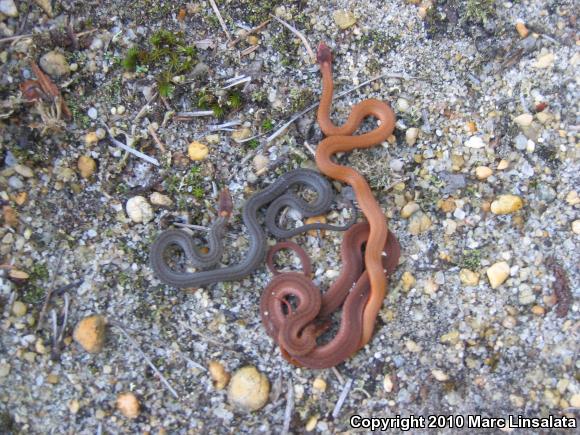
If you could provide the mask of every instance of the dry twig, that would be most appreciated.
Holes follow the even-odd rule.
[[[48,288],[42,308],[40,312],[36,329],[37,333],[42,326],[43,320],[51,298],[54,288],[56,281],[57,276],[59,275],[64,255],[61,253],[59,256],[58,262],[56,268],[52,277],[51,283]]]
[[[233,47],[239,42],[246,37],[258,32],[262,30],[271,20],[268,19],[257,26],[250,30],[242,36],[239,37],[229,42],[228,47]]]
[[[297,29],[278,17],[274,15],[270,14],[271,17],[287,28],[299,38],[303,44],[310,58],[312,63],[315,64],[317,60],[317,58],[308,41],[304,34],[297,30]]]
[[[284,420],[282,429],[281,434],[285,435],[289,434],[290,426],[292,415],[294,408],[294,393],[293,384],[291,378],[289,378],[287,384],[287,391],[286,406],[284,414]]]
[[[348,379],[342,390],[338,400],[332,412],[332,417],[337,419],[338,415],[339,417],[340,411],[348,395],[352,385],[353,381],[352,379]]]
[[[148,131],[151,135],[159,147],[162,153],[166,153],[166,148],[162,141],[161,141],[159,137],[155,131],[151,124],[148,127]]]
[[[216,0],[209,0],[212,7],[218,19],[223,30],[227,37],[228,41],[231,41],[231,36],[223,19],[215,1]]]

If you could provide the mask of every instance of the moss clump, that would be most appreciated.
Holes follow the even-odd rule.
[[[465,7],[465,11],[464,15],[465,21],[472,21],[481,24],[485,24],[491,17],[495,15],[495,0],[467,0],[467,3]]]
[[[478,270],[480,266],[481,262],[481,251],[477,249],[473,250],[467,250],[463,251],[463,256],[460,261],[459,264],[460,267],[474,271]]]
[[[25,303],[34,304],[39,303],[44,297],[46,290],[46,286],[48,286],[49,273],[46,265],[37,263],[30,272],[28,280],[22,298]]]
[[[274,123],[273,120],[268,118],[269,119],[265,119],[262,123],[261,128],[263,132],[267,132],[271,131],[274,127]]]

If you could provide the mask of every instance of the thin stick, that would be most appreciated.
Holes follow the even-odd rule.
[[[252,78],[249,76],[243,76],[238,79],[237,79],[226,86],[223,87],[224,90],[238,85],[243,83],[250,82]]]
[[[152,126],[153,125],[149,125],[148,127],[148,131],[151,135],[159,147],[162,153],[166,153],[166,148],[165,146],[159,138]]]
[[[307,150],[314,156],[315,156],[315,152],[313,148],[311,147],[309,143],[305,142],[304,141],[304,145]]]
[[[333,418],[337,418],[351,388],[353,381],[352,379],[348,379],[342,390],[338,400],[332,412],[332,416]]]
[[[142,351],[139,345],[128,333],[121,325],[116,322],[109,321],[110,324],[118,328],[121,332],[141,355],[147,363],[160,379],[163,384],[171,393],[175,399],[179,399],[177,392],[172,388],[168,381],[161,373],[156,367],[146,354]]]
[[[0,38],[0,43],[14,41],[25,38],[31,37],[34,35],[30,34],[26,34],[22,35],[19,35],[2,38]]]
[[[62,328],[58,338],[57,343],[61,342],[64,336],[64,333],[66,329],[70,304],[70,298],[68,294],[69,293],[65,293],[64,298],[64,316]]]
[[[56,281],[56,278],[59,274],[62,263],[64,256],[62,253],[59,257],[57,265],[52,278],[51,283],[47,291],[43,305],[39,315],[38,322],[36,329],[37,333],[42,326],[42,323],[52,295]]]
[[[218,19],[223,30],[227,37],[228,41],[231,41],[231,36],[224,21],[218,8],[214,0],[209,0],[212,7]]]
[[[175,113],[175,118],[181,118],[183,119],[197,117],[209,116],[213,116],[214,114],[215,113],[211,110],[204,110],[200,111],[180,112]]]
[[[294,27],[278,17],[274,15],[270,14],[271,17],[287,28],[299,38],[303,44],[313,64],[316,63],[317,58],[308,41],[304,35]]]
[[[149,110],[150,106],[151,103],[157,98],[158,94],[157,90],[151,97],[140,110],[137,114],[134,120],[134,123],[140,119]]]
[[[293,384],[291,378],[289,378],[287,384],[287,391],[286,406],[284,414],[284,418],[283,427],[281,433],[283,435],[289,434],[290,425],[293,412],[294,408],[294,393]]]
[[[244,56],[248,55],[258,49],[260,47],[257,45],[253,45],[255,46],[251,46],[245,49],[240,52],[240,56]]]
[[[229,42],[228,47],[233,47],[244,38],[260,31],[272,20],[269,19],[265,21],[264,21],[254,28],[250,30],[245,34]]]
[[[339,381],[342,386],[345,382],[344,378],[342,376],[336,367],[332,367],[332,370],[335,375]]]
[[[108,132],[110,141],[115,145],[132,154],[156,166],[161,166],[158,160],[143,153],[115,139],[112,134],[109,128],[106,124],[103,124]],[[128,136],[125,134],[126,138]]]

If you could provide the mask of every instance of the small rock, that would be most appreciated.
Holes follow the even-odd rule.
[[[575,393],[570,399],[570,405],[574,408],[580,408],[580,393]]]
[[[425,281],[424,287],[423,289],[425,294],[429,295],[431,296],[435,294],[439,288],[439,286],[436,282],[436,281],[430,278],[429,279]]]
[[[417,353],[421,352],[422,348],[421,346],[414,341],[412,340],[408,340],[405,342],[405,346],[409,352],[413,353]]]
[[[528,28],[526,26],[522,21],[518,21],[516,24],[516,30],[521,38],[524,38],[528,36],[529,32]]]
[[[222,363],[218,361],[211,361],[208,368],[215,387],[217,390],[221,390],[225,388],[228,383],[230,379],[230,375],[225,369]]]
[[[85,136],[85,143],[88,145],[92,145],[98,142],[99,138],[96,132],[88,132]]]
[[[510,266],[505,262],[497,262],[491,266],[487,269],[486,273],[490,282],[492,289],[496,289],[497,288],[506,281],[509,276],[510,270]]]
[[[136,223],[147,223],[154,218],[154,212],[152,206],[147,202],[146,198],[140,196],[136,196],[131,198],[127,201],[126,208],[127,214],[132,221]]]
[[[207,157],[209,153],[209,149],[206,145],[196,141],[194,141],[189,144],[188,149],[188,154],[189,158],[193,161],[199,161],[203,160]]]
[[[98,112],[96,108],[92,107],[88,110],[87,114],[91,120],[96,120],[98,116]]]
[[[324,393],[325,392],[327,388],[327,384],[325,380],[321,378],[316,378],[313,382],[313,388],[316,392],[320,393]]]
[[[208,144],[212,145],[216,145],[219,144],[220,140],[220,135],[218,134],[212,134],[205,136],[205,140]]]
[[[327,220],[325,216],[324,215],[321,215],[317,216],[312,216],[307,218],[304,223],[307,225],[312,224],[326,224]],[[310,230],[306,233],[311,236],[315,237],[318,235],[316,231],[320,231],[322,236],[325,234],[324,230]]]
[[[414,276],[409,271],[405,271],[402,276],[401,280],[404,291],[408,291],[415,286],[416,282],[416,280]]]
[[[478,166],[475,170],[476,177],[480,180],[484,180],[491,176],[493,174],[493,170],[490,168],[486,166]]]
[[[472,137],[468,139],[465,143],[465,147],[477,149],[485,147],[485,144],[481,137],[477,136],[472,136]]]
[[[18,164],[13,167],[16,172],[20,175],[26,178],[31,178],[35,175],[31,168],[28,167],[24,165]]]
[[[414,235],[418,235],[430,229],[432,224],[431,219],[427,215],[422,212],[417,213],[413,214],[410,220],[409,225],[409,232]]]
[[[39,64],[42,69],[49,75],[56,78],[69,74],[70,68],[67,61],[65,57],[62,53],[55,51],[51,51],[44,54],[40,59]]]
[[[504,170],[508,168],[509,166],[509,162],[506,160],[502,159],[498,164],[497,169],[500,170]]]
[[[307,432],[311,432],[315,430],[318,420],[319,416],[318,415],[314,415],[309,418],[305,426],[306,433]]]
[[[442,211],[446,213],[450,213],[454,212],[457,207],[455,200],[453,198],[449,198],[444,200],[439,200],[437,205]]]
[[[391,376],[388,374],[384,376],[383,382],[383,386],[386,392],[388,393],[392,392],[394,387],[394,383]]]
[[[410,106],[409,101],[404,98],[399,98],[396,103],[396,107],[398,111],[402,112],[406,112],[409,110]]]
[[[523,207],[523,201],[519,196],[508,194],[504,195],[500,195],[497,199],[493,201],[491,205],[491,209],[492,213],[497,214],[510,214],[515,212],[519,210]]]
[[[419,133],[419,129],[414,127],[407,129],[405,135],[407,145],[412,146],[415,144]]]
[[[24,184],[22,180],[17,176],[11,176],[8,180],[8,185],[12,188],[16,190],[20,190],[24,188]]]
[[[528,113],[524,113],[514,118],[514,122],[521,127],[527,127],[531,125],[533,121],[533,115],[532,115]]]
[[[106,136],[106,130],[102,128],[98,128],[95,133],[98,140],[101,140],[105,138]]]
[[[580,204],[580,197],[579,197],[577,192],[575,191],[570,191],[566,196],[566,201],[569,205],[574,206]]]
[[[0,0],[0,13],[6,16],[11,17],[17,17],[18,15],[18,10],[14,2],[14,0]]]
[[[533,65],[534,68],[543,69],[544,69],[548,68],[552,66],[555,60],[555,56],[554,53],[548,52],[550,53],[541,54]]]
[[[392,171],[396,172],[400,172],[403,169],[404,163],[401,159],[392,159],[389,163],[389,167]]]
[[[433,369],[431,372],[433,376],[437,381],[444,382],[448,380],[449,380],[449,376],[446,373],[441,370],[437,369]]]
[[[338,10],[333,13],[333,17],[336,24],[342,31],[352,26],[356,23],[356,19],[354,15],[351,11],[343,10]]]
[[[247,43],[250,45],[254,46],[259,44],[260,40],[256,35],[249,35],[246,39]]]
[[[541,124],[546,124],[550,122],[554,117],[552,114],[546,111],[541,111],[543,112],[540,112],[535,115],[538,120]]]
[[[571,227],[572,231],[576,234],[580,234],[580,220],[576,220],[572,222]]]
[[[407,219],[416,212],[420,210],[420,208],[418,204],[412,201],[411,201],[404,206],[401,211],[401,217],[405,219]]]
[[[459,342],[460,334],[458,330],[453,330],[443,335],[439,338],[442,343],[446,343],[451,344],[453,345],[458,343]]]
[[[245,139],[251,137],[252,133],[250,128],[244,127],[233,132],[231,137],[235,142],[240,143]]]
[[[26,304],[20,301],[15,301],[12,307],[12,313],[17,317],[21,317],[25,315],[27,311],[27,307]]]
[[[80,156],[77,164],[81,177],[86,179],[91,177],[95,172],[97,167],[96,162],[92,157],[84,155],[86,156]]]
[[[534,305],[531,310],[533,314],[538,316],[542,316],[545,314],[545,310],[542,306],[538,305]]]
[[[256,173],[256,175],[262,175],[267,171],[269,163],[269,158],[266,156],[262,154],[258,154],[254,157],[253,162]]]
[[[171,198],[166,195],[162,194],[158,192],[153,192],[150,196],[150,200],[151,204],[157,206],[166,208],[170,208],[173,204]]]
[[[36,4],[40,6],[40,7],[48,16],[52,18],[53,16],[53,12],[52,5],[50,0],[35,0]]]
[[[9,374],[11,369],[11,365],[8,363],[0,363],[0,378],[7,377]]]
[[[462,283],[467,286],[474,286],[478,285],[480,276],[479,273],[474,272],[468,269],[461,269],[459,273],[459,278]]]
[[[260,409],[267,403],[270,387],[267,377],[259,372],[255,367],[247,366],[240,369],[233,375],[229,385],[228,394],[228,398],[231,404],[243,410],[254,411]]]
[[[46,379],[48,383],[54,385],[58,383],[59,379],[58,375],[54,374],[55,373],[50,373],[47,377]]]
[[[117,409],[126,417],[131,419],[138,418],[140,411],[140,405],[138,400],[136,396],[131,392],[126,392],[118,395],[116,402]]]
[[[29,278],[29,274],[23,271],[15,269],[11,269],[13,270],[10,270],[9,275],[10,278],[16,280],[25,280]]]
[[[104,345],[105,340],[106,320],[102,315],[92,315],[81,320],[75,328],[73,335],[74,340],[81,345],[83,349],[90,353],[96,353],[101,351]]]

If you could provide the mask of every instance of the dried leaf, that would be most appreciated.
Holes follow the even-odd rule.
[[[33,60],[30,63],[32,71],[36,76],[40,85],[41,89],[46,93],[54,98],[57,103],[57,105],[60,100],[61,109],[63,114],[65,115],[66,119],[71,119],[72,115],[65,102],[58,88],[54,83],[40,68]]]
[[[570,290],[568,278],[564,269],[557,263],[553,257],[546,258],[546,265],[550,267],[555,277],[555,281],[553,285],[554,294],[557,300],[556,315],[561,318],[565,317],[568,313],[572,300],[572,294]]]

